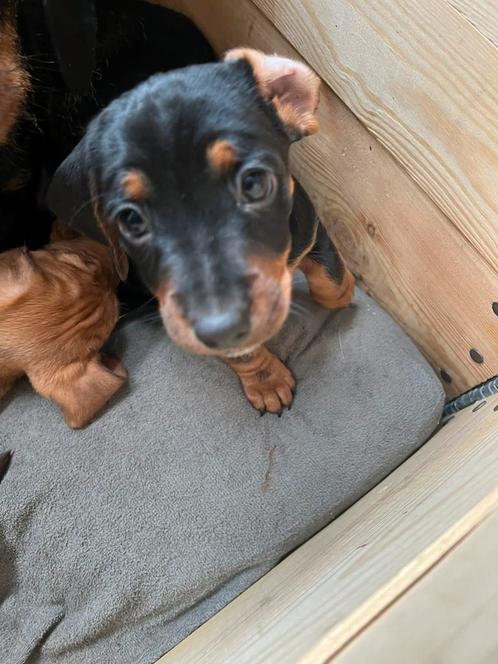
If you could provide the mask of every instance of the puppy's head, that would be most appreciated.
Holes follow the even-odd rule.
[[[112,243],[117,261],[123,249],[135,262],[145,283],[158,296],[165,325],[173,340],[192,351],[207,354],[239,354],[263,342],[276,333],[287,316],[290,298],[290,275],[287,263],[291,240],[289,226],[293,187],[288,168],[289,144],[318,129],[314,114],[318,101],[319,80],[309,69],[300,63],[246,49],[229,52],[222,63],[197,66],[154,77],[109,105],[91,125],[85,138],[56,174],[49,196],[50,205],[60,217],[89,235]]]

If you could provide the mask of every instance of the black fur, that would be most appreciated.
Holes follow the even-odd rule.
[[[47,242],[53,217],[45,204],[46,184],[58,166],[77,144],[91,118],[113,99],[154,73],[213,59],[213,53],[206,41],[192,23],[178,13],[137,0],[11,0],[0,7],[0,39],[1,35],[1,21],[5,21],[9,10],[14,10],[21,56],[31,80],[31,91],[26,105],[7,143],[0,146],[0,251],[24,244],[36,248]],[[16,192],[5,191],[7,182],[19,175],[25,184]]]
[[[101,241],[106,241],[95,218],[93,201],[98,201],[99,216],[119,231],[118,214],[130,205],[122,186],[123,176],[132,168],[145,174],[149,187],[146,201],[132,205],[150,223],[151,233],[146,241],[136,242],[121,233],[121,243],[136,267],[141,279],[155,293],[166,280],[176,293],[186,318],[193,322],[210,306],[215,310],[226,310],[233,306],[248,306],[250,285],[247,275],[251,258],[283,254],[292,242],[291,261],[311,244],[316,233],[316,260],[330,266],[335,276],[337,270],[333,265],[336,255],[333,245],[324,243],[324,230],[305,191],[297,184],[293,198],[289,193],[288,153],[291,142],[272,105],[261,100],[250,66],[243,60],[189,67],[153,77],[111,103],[90,125],[85,137],[56,173],[49,195],[49,201],[56,214],[78,230]],[[256,209],[241,205],[235,192],[239,173],[248,166],[271,170],[278,185],[275,195],[268,204]],[[208,147],[217,139],[228,140],[235,148],[237,166],[228,174],[214,172],[207,157]]]

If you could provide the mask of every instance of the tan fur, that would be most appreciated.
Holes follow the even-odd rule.
[[[318,131],[319,124],[315,114],[319,101],[320,79],[309,67],[302,63],[274,55],[267,55],[259,51],[248,48],[236,48],[227,52],[224,59],[228,61],[244,59],[250,64],[257,83],[260,95],[266,100],[272,102],[276,111],[284,125],[299,137],[309,135]]]
[[[228,140],[218,139],[209,146],[207,150],[207,160],[213,170],[221,173],[225,173],[232,169],[236,161],[236,152],[234,147]]]
[[[323,265],[315,262],[309,257],[305,257],[298,266],[305,275],[309,285],[310,294],[316,303],[325,308],[333,310],[342,308],[348,306],[351,302],[353,297],[355,285],[355,279],[351,272],[346,268],[341,284],[336,284],[327,273]]]
[[[22,65],[18,49],[17,38],[13,18],[0,27],[0,144],[6,143],[18,119],[23,111],[30,85],[29,77]]]
[[[235,161],[237,157],[234,146],[228,141],[224,139],[219,139],[210,144],[207,150],[207,160],[213,170],[220,173],[225,173],[235,166]]]
[[[52,225],[50,236],[50,242],[53,243],[61,241],[70,240],[76,239],[81,237],[79,233],[78,233],[72,229],[66,224],[56,219]]]
[[[259,346],[277,333],[285,321],[289,310],[291,295],[291,274],[287,265],[289,250],[281,254],[249,259],[251,285],[251,331],[244,343],[244,348],[237,348],[220,351],[208,348],[197,339],[175,298],[175,294],[166,283],[156,292],[164,325],[171,339],[180,346],[193,353],[214,356],[239,355],[247,349]]]
[[[32,252],[22,249],[11,250],[0,255],[0,398],[8,391],[19,377],[26,374],[37,393],[58,403],[69,426],[75,428],[82,427],[90,421],[126,381],[126,371],[118,360],[104,358],[98,353],[115,325],[118,314],[118,302],[114,291],[118,283],[110,251],[105,247],[91,240],[77,239],[69,241],[56,242],[39,251]]]
[[[138,202],[142,201],[146,198],[149,188],[146,176],[138,170],[131,170],[122,178],[122,185],[126,195],[129,199]]]
[[[245,356],[225,359],[226,361],[237,374],[240,380],[244,393],[253,407],[261,412],[279,413],[283,407],[289,407],[294,397],[295,380],[291,373],[277,357],[262,346]]]
[[[293,177],[291,176],[293,175],[289,175],[288,184],[289,195],[293,196],[295,188],[295,182]]]

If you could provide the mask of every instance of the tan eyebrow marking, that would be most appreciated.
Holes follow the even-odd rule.
[[[236,150],[232,143],[225,139],[217,139],[207,148],[207,158],[209,163],[213,169],[222,173],[226,172],[234,166],[236,159]]]
[[[148,182],[146,176],[141,172],[134,169],[125,174],[121,182],[122,185],[127,197],[132,200],[136,201],[140,201],[144,200],[148,192],[149,188]]]

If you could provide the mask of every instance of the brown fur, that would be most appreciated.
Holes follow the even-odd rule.
[[[72,229],[67,225],[59,220],[55,220],[52,226],[50,237],[50,242],[53,243],[61,241],[70,240],[76,239],[82,237],[77,232]]]
[[[293,177],[291,176],[293,175],[289,175],[288,183],[288,187],[289,193],[292,197],[294,194],[295,186],[295,182]]]
[[[144,174],[137,170],[130,170],[123,178],[122,185],[127,197],[131,200],[139,202],[142,201],[146,198],[148,191],[148,184]]]
[[[267,101],[271,101],[283,124],[296,136],[301,137],[318,132],[319,124],[315,114],[319,101],[320,79],[310,68],[299,62],[276,56],[270,56],[256,50],[248,48],[237,48],[226,52],[225,60],[237,60],[244,59],[250,64],[257,83],[260,95]]]
[[[220,139],[213,142],[207,149],[207,159],[213,170],[221,173],[225,173],[232,169],[236,161],[236,154],[234,146],[227,140]]]
[[[83,238],[69,241],[56,242],[39,251],[32,252],[22,249],[11,250],[0,255],[0,399],[11,388],[19,377],[26,374],[34,387],[41,395],[58,403],[69,427],[80,428],[89,422],[126,381],[126,371],[118,360],[103,358],[99,351],[115,325],[118,314],[118,302],[114,291],[118,282],[109,249],[95,242]]]
[[[254,408],[262,412],[280,413],[284,407],[290,407],[294,396],[295,380],[291,373],[277,357],[265,348],[261,346],[251,354],[237,358],[230,358],[226,360],[239,377],[245,395]]]
[[[0,28],[0,144],[6,143],[15,125],[23,111],[30,85],[29,77],[22,65],[21,58],[18,51],[17,37],[13,18],[9,18]]]
[[[160,304],[160,310],[165,327],[171,339],[186,350],[198,354],[217,356],[237,356],[260,345],[276,334],[283,324],[288,314],[291,296],[291,273],[287,265],[289,252],[285,251],[282,255],[267,257],[254,257],[249,260],[251,284],[251,331],[244,343],[245,348],[224,350],[210,349],[200,342],[184,316],[175,296],[167,284],[162,286],[155,294]]]
[[[299,267],[305,275],[309,285],[310,293],[316,303],[325,308],[333,310],[342,308],[347,306],[351,303],[353,296],[355,284],[355,278],[349,270],[345,269],[343,278],[340,284],[335,283],[328,274],[324,266],[314,261],[308,255],[300,262]]]

